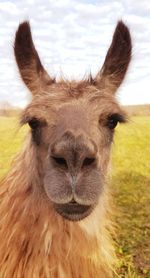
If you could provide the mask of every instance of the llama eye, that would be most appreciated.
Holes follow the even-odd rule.
[[[112,114],[114,115],[109,116],[107,120],[107,127],[110,129],[114,129],[117,125],[120,120],[120,115],[116,114]]]
[[[95,158],[90,157],[92,158],[88,157],[86,158],[85,158],[83,162],[83,166],[89,166],[93,164],[94,164],[95,160]]]
[[[52,156],[52,158],[55,162],[56,164],[60,166],[64,166],[67,167],[67,163],[65,159],[61,157],[56,157]]]
[[[35,119],[37,118],[32,118],[31,121],[30,119],[28,123],[32,130],[33,129],[34,130],[39,127],[40,123],[39,120]]]

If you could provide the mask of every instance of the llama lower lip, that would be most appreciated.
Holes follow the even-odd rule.
[[[91,212],[92,210],[92,206],[82,205],[74,203],[70,203],[66,204],[60,205],[56,204],[54,206],[55,208],[58,213],[65,218],[71,221],[78,221],[83,219],[88,216]]]

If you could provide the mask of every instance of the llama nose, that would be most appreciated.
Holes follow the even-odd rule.
[[[61,143],[57,143],[53,148],[51,154],[51,158],[55,166],[65,170],[67,170],[73,174],[74,174],[75,171],[76,173],[82,169],[86,168],[90,170],[96,163],[96,153],[93,145],[91,144],[87,144],[80,144],[77,141],[76,145],[66,144],[68,143],[62,144],[62,141]]]
[[[95,164],[96,158],[92,155],[91,157],[90,155],[82,157],[79,157],[79,159],[70,159],[70,157],[68,158],[65,156],[60,155],[56,154],[58,155],[52,155],[51,157],[56,166],[61,168],[68,169],[84,168],[88,168],[94,166]]]

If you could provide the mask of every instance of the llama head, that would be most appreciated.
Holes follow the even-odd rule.
[[[43,67],[33,43],[29,23],[25,22],[20,25],[16,33],[14,49],[16,59],[22,79],[33,95],[32,101],[22,114],[22,123],[28,123],[31,129],[32,143],[35,149],[36,156],[38,161],[37,166],[43,193],[42,195],[45,200],[50,203],[57,212],[65,218],[74,221],[78,221],[89,215],[101,200],[101,197],[105,191],[105,178],[109,160],[111,145],[113,138],[114,130],[118,122],[125,122],[125,114],[118,104],[115,98],[115,93],[122,82],[126,73],[131,57],[131,40],[129,30],[121,20],[117,25],[114,33],[111,45],[108,51],[102,68],[94,79],[90,76],[87,80],[78,81],[67,81],[61,80],[57,82],[54,78],[51,78]]]

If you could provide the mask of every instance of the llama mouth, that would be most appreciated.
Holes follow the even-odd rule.
[[[70,203],[72,202],[65,204],[55,204],[54,207],[57,212],[58,213],[66,219],[72,221],[79,221],[83,219],[89,215],[92,211],[92,206],[82,205],[81,205],[77,203]]]

